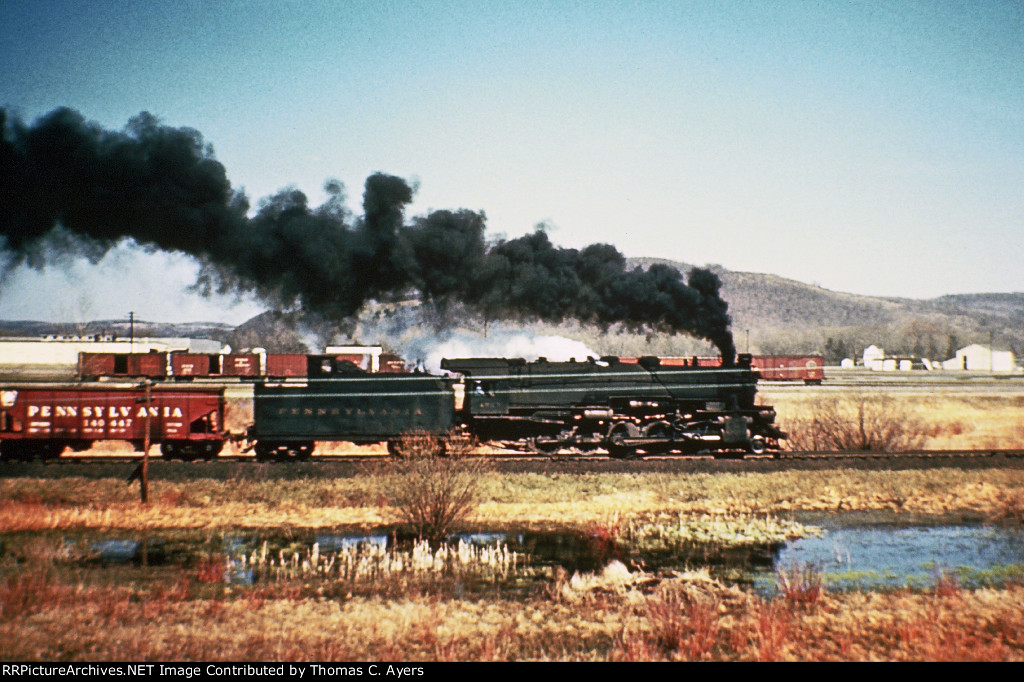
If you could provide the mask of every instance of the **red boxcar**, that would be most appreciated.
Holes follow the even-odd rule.
[[[143,388],[129,390],[65,387],[18,389],[0,389],[0,457],[7,459],[57,458],[67,447],[79,451],[86,450],[97,441],[112,440],[128,441],[141,451],[149,425],[150,443],[159,443],[164,456],[184,459],[213,458],[222,449],[226,434],[223,427],[225,403],[222,389],[176,389],[172,386],[153,386],[148,401]]]
[[[658,359],[661,366],[672,367],[719,367],[721,364],[721,357],[675,356],[659,356]],[[619,357],[618,361],[624,364],[638,364],[640,358],[636,357]]]
[[[268,354],[266,357],[266,364],[265,373],[267,377],[277,378],[296,377],[306,377],[308,374],[308,362],[307,355],[303,354]]]
[[[409,373],[405,362],[397,355],[386,353],[382,353],[377,356],[377,365],[374,367],[374,357],[371,352],[357,354],[353,353],[330,354],[326,355],[340,361],[348,361],[366,372],[379,373]]]
[[[167,376],[168,354],[163,352],[141,353],[94,353],[80,352],[78,363],[78,376],[83,379],[93,379],[101,377],[139,377],[162,378]]]
[[[778,356],[752,355],[751,366],[759,371],[762,379],[768,381],[803,381],[809,384],[820,384],[824,379],[824,357],[819,355],[795,356]],[[696,357],[667,356],[659,358],[661,366],[679,367],[694,366],[705,368],[721,366],[721,358],[704,356]],[[626,364],[635,364],[640,360],[635,357],[620,357],[619,361]]]
[[[803,381],[808,384],[820,384],[824,379],[824,356],[769,356],[755,355],[752,359],[752,367],[759,370],[762,379],[770,381]]]
[[[228,354],[220,356],[221,360],[221,375],[226,376],[251,377],[259,376],[261,372],[259,355],[248,353],[250,354]]]
[[[397,355],[389,354],[381,354],[380,361],[379,373],[409,373],[409,369],[404,360]]]
[[[255,354],[197,354],[176,352],[171,354],[171,370],[174,378],[201,377],[254,377],[260,375],[260,357]]]

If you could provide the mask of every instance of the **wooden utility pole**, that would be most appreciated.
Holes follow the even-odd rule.
[[[144,381],[145,393],[145,406],[146,414],[145,423],[144,446],[143,459],[140,477],[140,486],[141,502],[148,505],[148,477],[149,451],[151,444],[151,413],[152,397],[151,393],[152,381],[148,378]]]

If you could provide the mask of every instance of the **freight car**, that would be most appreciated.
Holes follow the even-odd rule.
[[[824,379],[824,358],[820,355],[750,355],[752,368],[758,371],[762,380],[769,381],[802,381],[806,384],[820,385]],[[658,357],[663,367],[718,367],[721,362],[721,358],[701,356],[687,357],[669,356],[671,357]],[[640,358],[632,357],[622,357],[619,361],[624,364],[636,364]]]
[[[820,385],[824,379],[824,357],[819,355],[795,356],[778,356],[757,355],[752,357],[752,367],[760,372],[761,378],[767,381],[802,381],[806,384]]]
[[[148,390],[142,387],[124,388],[97,386],[39,386],[0,389],[0,459],[32,460],[56,458],[67,449],[83,452],[99,441],[128,441],[139,451],[143,450],[149,429],[149,443],[158,443],[164,457],[186,460],[215,458],[221,450],[227,435],[223,429],[225,404],[222,389],[211,388],[182,390],[171,385],[155,385]]]

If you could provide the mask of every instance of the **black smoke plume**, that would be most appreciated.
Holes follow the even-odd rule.
[[[163,126],[148,112],[132,118],[123,131],[107,131],[68,108],[54,110],[29,126],[0,109],[0,233],[7,269],[25,262],[38,268],[64,255],[84,255],[95,261],[127,238],[144,247],[190,254],[202,264],[199,286],[206,291],[253,291],[276,305],[295,306],[338,320],[354,315],[369,299],[384,300],[414,291],[440,307],[458,302],[491,319],[513,318],[557,321],[570,317],[605,327],[618,323],[632,330],[670,333],[683,332],[714,342],[729,363],[735,356],[726,304],[719,295],[721,281],[709,270],[693,269],[685,283],[679,270],[663,265],[628,270],[624,256],[610,245],[596,244],[580,250],[555,247],[542,229],[517,239],[486,242],[484,214],[467,210],[439,211],[405,222],[405,210],[415,190],[402,178],[379,173],[366,179],[361,218],[353,218],[345,207],[344,188],[335,180],[325,185],[329,200],[313,208],[303,193],[291,187],[260,201],[251,217],[249,200],[230,186],[225,170],[197,130]]]

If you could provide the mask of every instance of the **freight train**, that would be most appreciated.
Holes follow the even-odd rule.
[[[751,355],[751,367],[759,372],[761,381],[782,382],[801,381],[809,385],[820,385],[825,378],[824,371],[824,358],[820,355]],[[684,367],[688,366],[715,367],[721,363],[720,358],[702,356],[692,357],[659,357],[662,367]],[[634,364],[638,362],[640,358],[630,357],[621,357],[619,362]]]
[[[663,365],[657,357],[639,358],[634,364],[611,357],[564,362],[499,358],[445,359],[440,367],[453,375],[371,373],[340,357],[317,357],[316,372],[300,378],[258,377],[253,382],[253,423],[245,434],[229,434],[224,428],[224,389],[167,382],[148,388],[113,388],[94,383],[71,387],[37,387],[0,389],[0,457],[8,460],[57,457],[66,449],[85,450],[98,440],[125,440],[141,449],[147,441],[159,444],[164,457],[181,459],[214,458],[229,438],[244,439],[259,461],[309,459],[317,442],[386,443],[396,455],[408,433],[457,434],[529,452],[605,451],[615,458],[646,454],[711,452],[732,456],[776,450],[784,434],[776,428],[774,409],[755,403],[758,374],[745,354],[736,361],[715,367]]]
[[[220,380],[234,378],[242,380],[260,378],[320,377],[329,375],[335,361],[347,361],[371,373],[403,373],[407,371],[404,361],[396,355],[385,353],[378,347],[331,347],[323,354],[271,353],[261,352],[205,354],[181,352],[120,353],[100,352],[81,352],[78,357],[77,376],[79,380],[111,380],[140,378],[186,380],[203,379]]]

